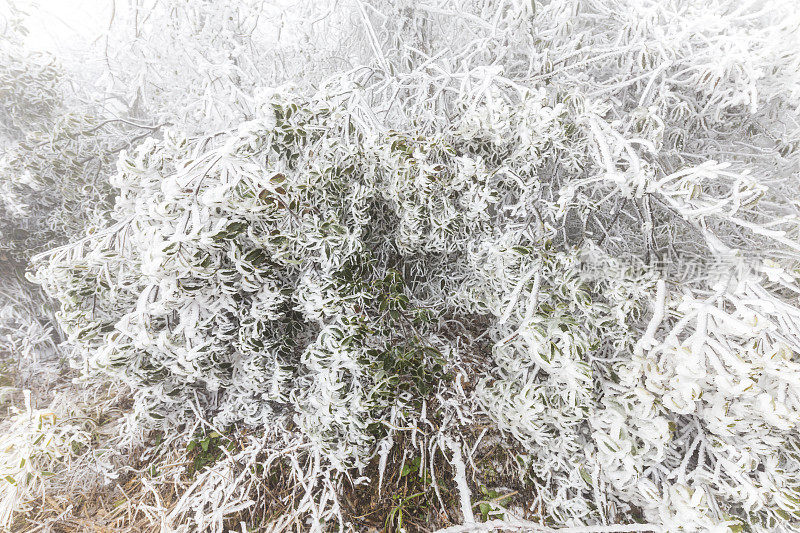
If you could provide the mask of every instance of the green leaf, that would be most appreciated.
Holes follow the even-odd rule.
[[[479,508],[480,508],[481,518],[482,522],[487,522],[489,517],[489,513],[491,509],[491,506],[487,503],[483,502],[485,503],[480,503]]]

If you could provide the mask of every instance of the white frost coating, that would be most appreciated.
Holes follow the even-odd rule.
[[[535,522],[516,519],[509,520],[492,520],[481,523],[459,525],[438,530],[434,533],[473,533],[498,531],[507,532],[532,533],[662,533],[666,533],[660,526],[647,524],[596,526],[584,526],[557,528],[553,528],[539,524]]]
[[[498,320],[498,324],[501,325],[507,322],[515,308],[520,295],[525,285],[535,275],[540,275],[540,270],[538,266],[527,272],[517,284],[511,294],[505,311]]]
[[[526,305],[524,318],[519,324],[518,328],[508,335],[497,344],[501,346],[507,343],[519,334],[523,327],[530,324],[532,319],[538,308],[539,292],[541,287],[542,277],[540,269],[536,273],[533,286],[530,293],[528,301]]]
[[[664,317],[666,294],[666,285],[663,278],[656,283],[656,295],[653,313],[645,332],[635,346],[634,351],[637,355],[641,355],[644,350],[649,350],[658,343],[654,336]]]
[[[378,446],[379,463],[378,468],[379,477],[378,484],[378,495],[380,498],[382,485],[388,457],[391,451],[392,445],[393,444],[391,435],[380,442]]]
[[[471,494],[467,481],[466,472],[466,466],[463,460],[460,444],[454,439],[445,437],[445,443],[452,453],[451,464],[455,470],[454,474],[454,478],[459,493],[460,505],[465,525],[476,522],[472,511]]]

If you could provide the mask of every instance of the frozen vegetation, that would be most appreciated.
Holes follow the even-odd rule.
[[[25,45],[25,28],[37,9],[0,0],[0,444],[0,528],[11,531],[380,531],[621,533],[626,532],[791,532],[800,529],[800,14],[794,1],[670,0],[354,0],[296,3],[249,0],[140,0],[116,3],[101,38],[51,57]]]

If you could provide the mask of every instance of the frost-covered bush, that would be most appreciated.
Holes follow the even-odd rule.
[[[764,292],[761,307],[743,293],[729,290],[735,308],[708,306],[687,287],[682,299],[673,295],[652,265],[612,257],[591,240],[576,246],[556,226],[568,213],[570,186],[556,182],[552,168],[604,170],[598,116],[557,93],[499,91],[474,105],[455,102],[453,125],[440,132],[377,132],[332,97],[307,100],[282,91],[265,97],[258,117],[221,140],[193,143],[173,131],[122,156],[113,184],[119,188],[114,226],[43,256],[37,278],[61,303],[60,321],[73,348],[73,363],[90,379],[115,378],[133,390],[136,428],[188,428],[199,415],[216,427],[285,425],[302,434],[336,470],[365,465],[378,440],[386,434],[385,417],[397,403],[417,413],[433,391],[447,389],[453,364],[467,364],[476,384],[473,398],[519,450],[525,479],[537,487],[539,504],[549,518],[562,523],[608,520],[612,509],[640,509],[650,521],[708,528],[732,519],[773,523],[791,520],[794,460],[785,447],[797,413],[785,391],[794,373],[788,344],[774,324],[790,310],[750,274],[749,289]],[[491,350],[458,341],[444,324],[448,318],[493,339]],[[734,359],[703,364],[699,350]],[[793,278],[773,265],[770,275],[792,282]],[[703,330],[687,335],[699,315]],[[675,201],[666,187],[652,191]]]
[[[338,491],[363,487],[377,459],[379,493],[392,445],[428,449],[432,473],[438,451],[451,459],[463,520],[474,520],[465,462],[476,485],[491,475],[470,461],[479,447],[511,460],[501,467],[527,490],[519,513],[553,526],[628,524],[626,530],[707,531],[791,531],[799,527],[800,464],[798,460],[800,309],[798,302],[797,106],[798,16],[788,1],[765,5],[558,0],[550,2],[470,2],[442,5],[355,6],[375,61],[322,85],[318,93],[285,89],[252,96],[234,82],[209,109],[238,109],[229,116],[251,117],[232,130],[195,135],[203,115],[194,98],[176,103],[187,131],[171,129],[122,154],[111,183],[117,190],[113,224],[37,257],[35,278],[58,302],[72,362],[89,384],[113,380],[130,387],[134,401],[126,436],[135,443],[153,429],[189,442],[200,425],[224,435],[258,431],[291,450],[292,471],[305,492],[296,506],[315,520],[343,520]],[[215,501],[239,510],[248,504],[241,485],[223,486],[208,469],[180,501],[199,510],[194,524],[222,523]],[[230,455],[218,467],[227,479],[244,479]],[[163,524],[188,515],[179,504]],[[150,94],[153,102],[176,93]]]
[[[30,284],[24,277],[30,258],[37,253],[79,238],[94,228],[106,225],[112,198],[107,176],[114,167],[118,152],[139,134],[150,135],[156,128],[140,125],[110,113],[95,95],[87,103],[74,72],[67,70],[52,55],[28,51],[23,43],[26,32],[21,13],[13,3],[3,2],[0,6],[0,23],[4,28],[0,35],[0,357],[13,359],[18,370],[13,377],[36,392],[53,384],[59,372],[57,343],[62,339],[53,318],[52,303],[39,288]]]
[[[90,154],[91,149],[102,147],[91,134],[99,129],[92,117],[73,108],[77,101],[69,95],[69,78],[52,56],[28,51],[21,43],[26,32],[20,20],[22,15],[13,5],[4,3],[0,12],[0,22],[5,28],[0,40],[0,256],[5,278],[12,272],[24,269],[28,258],[36,252],[60,244],[82,232],[94,204],[96,209],[101,209],[107,187],[97,181],[103,159],[112,160],[112,154],[102,154],[108,147]]]
[[[156,128],[140,125],[115,116],[107,118],[97,106],[83,104],[69,88],[70,75],[54,64],[54,59],[29,53],[0,40],[0,53],[4,53],[0,68],[0,81],[3,112],[8,115],[2,122],[6,127],[0,138],[3,148],[0,159],[0,260],[12,271],[24,270],[29,258],[36,253],[82,236],[92,225],[105,225],[104,213],[112,206],[107,175],[113,168],[119,151],[144,131],[147,136]]]
[[[0,526],[7,530],[12,526],[16,514],[30,510],[37,500],[41,501],[46,497],[49,478],[62,474],[69,466],[72,458],[80,449],[88,446],[92,437],[80,421],[59,420],[60,415],[74,412],[74,407],[55,403],[47,409],[37,409],[31,405],[30,391],[25,391],[25,409],[16,409],[11,417],[1,423],[0,442]],[[0,396],[8,391],[0,389]]]

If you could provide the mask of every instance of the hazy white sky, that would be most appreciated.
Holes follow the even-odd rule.
[[[30,15],[25,24],[30,32],[26,44],[32,49],[57,53],[62,50],[83,49],[93,41],[105,33],[111,15],[113,2],[118,0],[23,0],[16,3]]]

